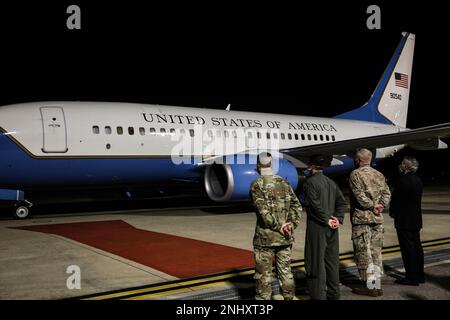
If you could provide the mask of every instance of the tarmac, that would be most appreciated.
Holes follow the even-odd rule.
[[[0,299],[54,299],[81,298],[100,299],[119,298],[152,299],[251,299],[254,289],[251,266],[239,269],[225,270],[212,274],[199,274],[190,278],[181,278],[128,257],[125,252],[107,250],[86,243],[95,243],[102,234],[88,236],[93,242],[75,240],[69,236],[20,229],[16,227],[65,225],[83,222],[122,221],[137,229],[179,239],[189,239],[223,248],[251,254],[256,215],[250,211],[242,212],[239,207],[207,208],[191,208],[156,209],[129,211],[38,215],[26,220],[0,219]],[[385,295],[374,299],[411,300],[416,299],[449,300],[450,293],[450,187],[426,188],[423,200],[423,229],[420,236],[424,243],[426,255],[426,283],[417,287],[407,287],[396,285],[393,281],[401,275],[403,271],[393,220],[385,213],[385,250],[384,259],[388,270],[382,280]],[[298,300],[308,300],[303,284],[302,265],[306,216],[303,216],[301,225],[295,232],[296,241],[293,252],[293,264],[297,281]],[[340,231],[341,273],[352,274],[352,256],[351,227],[348,214]],[[341,276],[341,294],[343,300],[372,299],[351,293],[353,280]],[[68,283],[71,275],[69,266],[78,266],[80,271],[80,288],[69,288]],[[182,241],[177,248],[170,247],[175,256],[184,249]],[[176,260],[172,262],[185,267],[186,261]],[[80,228],[80,233],[86,231]]]

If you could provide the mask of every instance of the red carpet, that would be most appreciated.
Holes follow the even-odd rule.
[[[236,269],[254,266],[253,252],[249,251],[187,238],[138,229],[121,220],[103,221],[59,224],[19,227],[14,229],[19,229],[53,234],[62,236],[114,254],[147,266],[179,278],[191,277],[228,271]]]

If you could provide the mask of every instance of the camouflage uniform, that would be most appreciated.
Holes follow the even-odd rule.
[[[281,293],[285,299],[293,299],[295,292],[295,284],[292,272],[290,266],[292,247],[294,241],[294,237],[287,238],[281,233],[281,228],[284,223],[291,222],[294,230],[298,225],[301,215],[302,209],[301,205],[288,182],[276,175],[263,175],[254,181],[251,186],[251,196],[256,210],[257,220],[253,242],[256,268],[255,274],[256,286],[256,299],[263,299],[267,300],[271,298],[272,290],[272,261],[275,255],[277,276],[280,283]]]
[[[377,265],[383,273],[382,256],[382,251],[384,237],[383,216],[374,214],[373,209],[375,204],[382,204],[385,208],[388,207],[390,199],[390,191],[383,174],[369,166],[363,166],[351,172],[350,179],[350,183],[351,195],[350,200],[351,206],[350,213],[352,225],[352,236],[355,260],[363,281],[367,281],[367,270]]]

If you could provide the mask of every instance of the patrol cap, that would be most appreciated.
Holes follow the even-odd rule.
[[[260,165],[264,167],[266,167],[270,166],[272,161],[272,157],[270,153],[266,152],[263,152],[258,155],[257,160]]]
[[[314,165],[320,167],[324,167],[327,165],[328,159],[323,155],[318,154],[316,155],[312,155],[309,160],[309,165]]]

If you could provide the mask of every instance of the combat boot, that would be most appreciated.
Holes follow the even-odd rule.
[[[379,296],[378,291],[378,289],[369,289],[366,287],[357,287],[352,290],[353,293],[360,295],[364,295],[372,297],[377,297]]]

